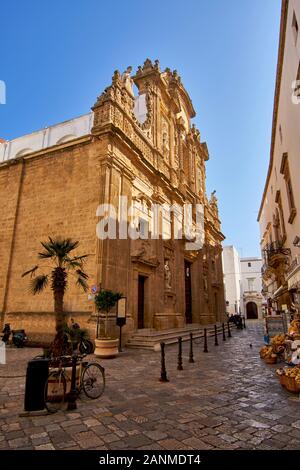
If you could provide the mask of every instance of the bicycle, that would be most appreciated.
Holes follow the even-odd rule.
[[[71,366],[72,356],[60,356],[62,357],[52,359],[50,362],[50,369],[55,367],[55,370],[50,371],[45,385],[44,394],[44,398],[45,408],[52,413],[58,411],[63,407],[66,398],[71,389],[71,382],[72,370]],[[105,370],[101,365],[96,362],[91,362],[83,361],[83,358],[87,355],[84,354],[80,355],[76,355],[80,368],[77,375],[77,366],[76,369],[76,396],[78,397],[82,390],[89,399],[97,399],[103,394],[105,386]],[[70,389],[67,393],[67,385]],[[70,371],[66,371],[68,367]]]

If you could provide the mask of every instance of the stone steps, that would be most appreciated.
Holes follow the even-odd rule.
[[[188,341],[190,338],[190,333],[193,332],[193,338],[200,338],[204,337],[204,328],[207,329],[208,338],[214,336],[214,325],[208,325],[192,324],[182,328],[171,329],[158,331],[153,329],[147,329],[139,330],[127,341],[126,347],[133,348],[137,348],[151,350],[159,350],[160,348],[159,343],[163,342],[166,344],[174,344],[178,342],[178,337],[182,336],[182,341]],[[218,336],[222,333],[222,324],[218,322],[217,326]],[[226,326],[226,336],[227,334],[227,324]]]

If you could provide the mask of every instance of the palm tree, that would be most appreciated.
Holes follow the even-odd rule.
[[[77,285],[87,292],[88,286],[87,282],[88,276],[84,271],[83,265],[89,255],[75,256],[70,253],[77,248],[80,243],[69,238],[63,239],[59,237],[53,239],[49,237],[49,241],[40,243],[43,247],[43,251],[38,253],[38,258],[43,261],[48,260],[52,262],[51,266],[36,265],[31,269],[23,273],[22,277],[29,275],[31,276],[30,289],[33,295],[40,293],[48,286],[50,280],[54,298],[54,306],[56,326],[56,335],[52,344],[51,348],[53,356],[58,356],[64,354],[64,327],[66,323],[66,316],[63,305],[64,297],[68,284],[68,278],[69,274],[75,276]],[[46,274],[43,268],[51,268],[50,273]],[[38,269],[42,269],[42,274],[37,275]]]

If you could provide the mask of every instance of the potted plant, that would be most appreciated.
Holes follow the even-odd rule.
[[[122,297],[122,294],[118,292],[114,292],[110,290],[102,289],[95,295],[95,303],[98,313],[99,311],[97,322],[97,331],[95,343],[96,346],[95,351],[95,355],[101,357],[106,358],[115,357],[118,353],[118,345],[119,339],[110,335],[108,330],[109,314],[112,309],[116,304]],[[104,314],[104,328],[100,328],[101,317],[101,313]]]

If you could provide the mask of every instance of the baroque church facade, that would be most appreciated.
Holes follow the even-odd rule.
[[[91,113],[14,140],[0,143],[0,197],[3,202],[0,217],[0,305],[1,323],[8,322],[15,328],[25,328],[29,336],[38,339],[50,337],[54,331],[53,300],[51,290],[34,297],[28,292],[28,281],[20,276],[24,271],[35,264],[40,245],[49,236],[70,237],[80,242],[78,254],[89,253],[86,268],[91,285],[122,292],[127,300],[127,321],[123,331],[128,338],[134,331],[144,328],[160,330],[182,327],[189,323],[205,324],[223,320],[225,309],[221,244],[224,239],[220,226],[217,202],[214,192],[208,199],[205,188],[206,172],[205,166],[209,156],[207,144],[200,139],[200,132],[190,123],[195,114],[194,108],[177,72],[169,69],[161,71],[159,62],[147,59],[132,77],[130,67],[122,74],[115,72],[111,84],[98,98]],[[200,205],[203,209],[203,247],[187,251],[185,237],[176,240],[172,230],[174,219],[168,224],[163,212],[160,216],[160,237],[152,237],[104,239],[96,235],[99,224],[99,206],[110,203],[119,215],[122,195],[139,216],[135,221],[141,234],[145,228],[151,227],[152,205],[168,206]],[[91,296],[81,292],[70,281],[65,300],[65,308],[81,325],[93,330],[95,309]],[[138,97],[133,94],[133,83],[138,90]]]

